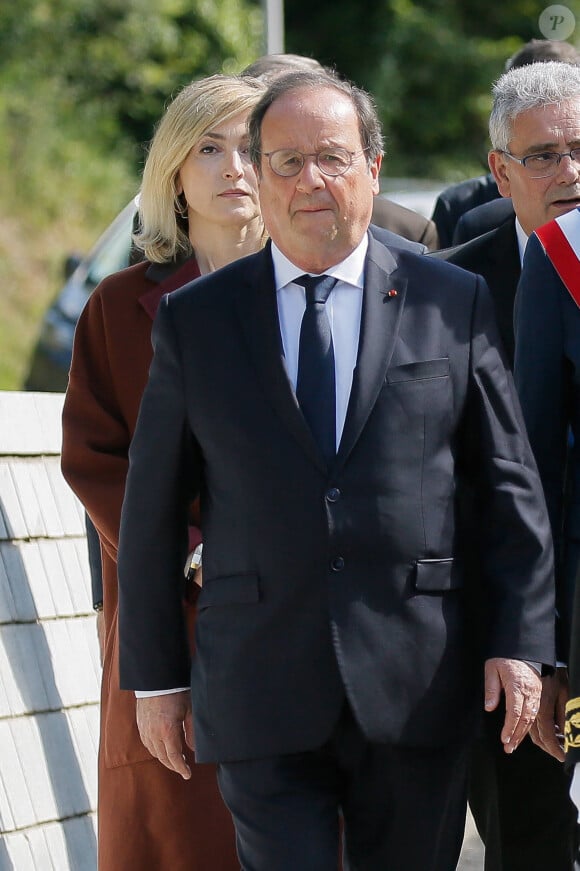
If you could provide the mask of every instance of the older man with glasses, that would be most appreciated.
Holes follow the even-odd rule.
[[[493,88],[493,104],[489,125],[491,144],[488,161],[502,196],[512,198],[514,213],[496,228],[458,247],[434,255],[484,276],[492,294],[502,339],[511,366],[514,353],[514,301],[528,237],[537,227],[580,206],[580,67],[566,63],[543,62],[512,69],[498,79]],[[553,733],[552,744],[557,760],[546,754],[527,737],[511,759],[495,751],[500,724],[493,715],[486,715],[486,736],[479,744],[474,758],[470,786],[470,804],[486,847],[485,871],[571,871],[577,848],[576,814],[568,796],[568,779],[560,762],[564,755]],[[528,341],[523,353],[520,347],[519,387],[522,383],[522,367],[527,374],[524,413],[539,384],[530,361],[539,359],[539,349]],[[566,670],[562,667],[553,678],[545,678],[544,704],[560,710],[559,723],[563,725],[563,700],[566,690]],[[558,654],[560,663],[568,662],[570,596],[559,597]],[[531,737],[541,745],[539,727],[532,727]],[[474,551],[473,571],[483,557]],[[530,434],[533,449],[538,441]]]
[[[535,716],[541,683],[536,663],[553,664],[553,569],[545,505],[513,389],[499,351],[491,302],[482,279],[433,259],[379,243],[368,232],[382,159],[381,129],[370,95],[328,73],[296,72],[274,81],[250,118],[250,153],[258,175],[262,213],[271,240],[264,250],[164,297],[154,328],[155,355],[132,448],[119,551],[121,680],[124,687],[148,693],[137,703],[141,740],[162,763],[187,779],[191,775],[182,755],[184,736],[195,741],[197,762],[217,761],[221,792],[234,820],[243,871],[336,871],[341,818],[346,866],[359,871],[449,871],[456,866],[463,836],[468,748],[480,707],[496,708],[503,692],[508,700],[501,741],[506,755],[515,751]],[[205,580],[198,601],[195,654],[190,662],[184,634],[179,577],[190,498],[200,492]],[[474,579],[464,567],[464,529],[456,494],[464,487],[474,489],[483,507],[478,529],[488,559],[483,584],[490,606],[485,616],[486,644],[479,648],[469,604]]]

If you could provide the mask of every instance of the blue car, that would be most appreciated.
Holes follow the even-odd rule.
[[[24,386],[25,390],[45,392],[65,392],[71,359],[75,327],[83,307],[97,284],[107,276],[127,266],[130,262],[133,221],[137,210],[137,198],[134,198],[119,214],[100,237],[87,256],[83,258],[69,257],[65,266],[66,282],[60,293],[48,309],[43,319],[39,336],[33,353],[29,370]]]

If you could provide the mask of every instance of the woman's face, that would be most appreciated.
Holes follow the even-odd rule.
[[[247,119],[248,111],[208,130],[190,151],[179,171],[177,181],[177,191],[184,194],[188,207],[190,235],[198,222],[226,227],[246,224],[253,220],[261,220],[260,215],[257,180],[248,153]]]

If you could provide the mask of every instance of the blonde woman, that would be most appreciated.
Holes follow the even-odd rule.
[[[189,281],[261,248],[264,241],[256,178],[248,156],[246,119],[265,87],[254,79],[216,75],[186,86],[169,105],[156,130],[145,165],[140,195],[140,229],[133,239],[147,259],[105,279],[92,294],[77,327],[68,389],[64,405],[62,465],[64,475],[83,503],[99,533],[103,560],[103,616],[104,628],[98,811],[99,871],[233,871],[238,868],[232,823],[219,795],[213,766],[193,766],[191,780],[182,780],[151,757],[138,737],[133,693],[120,690],[118,675],[117,579],[116,561],[121,507],[128,465],[128,452],[151,359],[151,326],[161,297]],[[191,324],[191,342],[204,324]],[[193,546],[200,538],[194,525],[189,536]],[[195,615],[194,604],[184,604],[191,622]]]

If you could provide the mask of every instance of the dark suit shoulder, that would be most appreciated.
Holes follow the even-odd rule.
[[[221,306],[226,299],[236,297],[243,288],[269,279],[273,285],[273,271],[271,255],[268,248],[239,259],[213,272],[195,279],[171,294],[172,301],[179,305],[192,301],[197,305],[213,307]]]
[[[511,198],[502,197],[467,210],[458,220],[453,236],[453,244],[461,244],[500,226],[505,221],[516,216],[515,215]]]
[[[429,256],[435,259],[439,259],[454,264],[470,271],[480,271],[474,267],[480,267],[482,263],[488,261],[493,253],[497,235],[497,229],[493,229],[466,242],[449,247],[436,252],[432,252]]]
[[[369,231],[374,238],[382,244],[390,248],[408,250],[420,254],[428,253],[425,245],[411,240],[397,233],[378,225],[372,223],[369,227]]]
[[[499,265],[504,273],[508,260],[510,267],[508,274],[512,271],[513,262],[519,264],[519,253],[515,223],[515,217],[512,215],[499,226],[463,243],[435,252],[430,253],[429,257],[447,261],[469,271],[481,274],[488,279],[488,269],[492,267],[495,272]]]
[[[435,296],[439,293],[474,293],[477,285],[478,276],[456,264],[437,256],[434,251],[425,256],[418,256],[411,252],[399,251],[394,253],[400,269],[404,271],[415,285],[423,285],[428,293]]]

